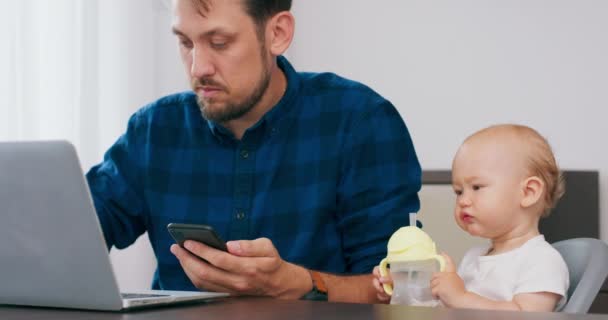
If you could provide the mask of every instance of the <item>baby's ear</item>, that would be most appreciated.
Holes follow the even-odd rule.
[[[543,195],[545,187],[543,180],[536,176],[532,176],[523,181],[522,186],[522,192],[523,196],[521,200],[521,206],[524,208],[528,208],[534,205],[540,201]]]

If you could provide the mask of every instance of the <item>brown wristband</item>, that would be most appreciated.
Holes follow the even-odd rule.
[[[305,300],[324,301],[328,301],[327,287],[322,277],[321,273],[316,271],[308,270],[311,278],[312,285],[312,289],[307,293],[299,299]]]
[[[316,288],[316,290],[323,293],[327,293],[328,291],[326,284],[320,272],[311,270],[309,270],[309,271],[311,275],[313,286],[313,288]]]

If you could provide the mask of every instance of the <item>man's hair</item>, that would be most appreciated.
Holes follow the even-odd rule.
[[[269,18],[282,11],[289,11],[291,8],[292,0],[241,0],[246,13],[252,18],[256,26],[258,34],[262,32],[266,22]],[[192,0],[197,4],[202,15],[206,12],[210,10],[210,0]],[[223,0],[215,0],[218,1],[225,1]]]
[[[546,139],[535,130],[527,126],[515,124],[502,124],[488,127],[477,132],[473,136],[494,131],[501,131],[515,135],[522,144],[522,148],[526,148],[527,152],[527,168],[529,176],[536,176],[544,182],[545,188],[542,201],[543,203],[541,214],[542,217],[547,217],[565,192],[565,181],[563,175],[558,166],[551,147]]]
[[[263,27],[268,19],[278,13],[284,11],[289,11],[291,8],[292,0],[242,0],[244,3],[245,9],[248,14],[254,21],[257,27],[259,28]]]

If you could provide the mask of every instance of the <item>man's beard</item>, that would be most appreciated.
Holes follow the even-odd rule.
[[[270,81],[270,75],[267,64],[265,59],[262,59],[262,68],[263,68],[260,79],[257,81],[257,85],[250,95],[245,98],[244,101],[235,103],[227,102],[224,107],[214,109],[207,107],[206,102],[200,97],[196,98],[203,117],[208,120],[219,123],[223,123],[240,118],[249,112],[257,105],[268,88]],[[196,81],[197,85],[215,84],[212,80],[201,79]],[[213,98],[208,102],[213,103]]]

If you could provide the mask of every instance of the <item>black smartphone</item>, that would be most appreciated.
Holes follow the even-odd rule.
[[[171,223],[167,225],[168,231],[176,242],[178,244],[182,247],[186,240],[190,240],[197,241],[219,250],[227,252],[227,248],[225,243],[214,230],[211,226],[199,224],[191,224]]]

